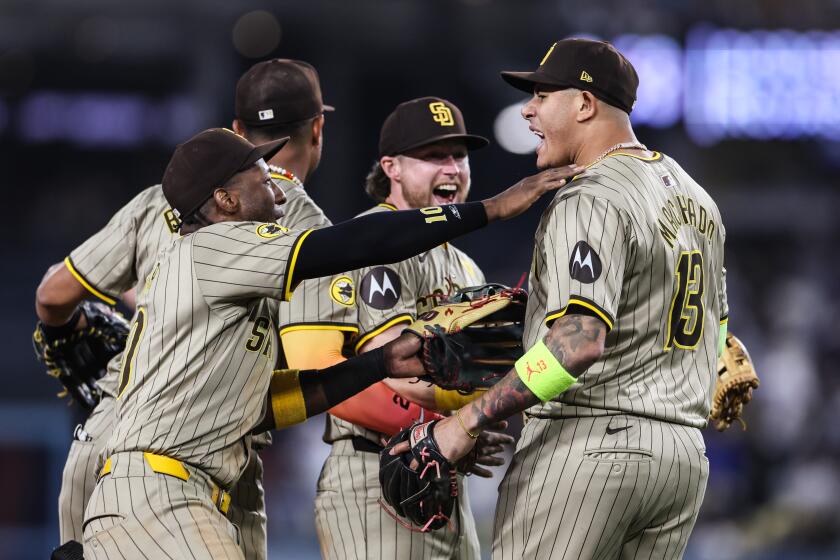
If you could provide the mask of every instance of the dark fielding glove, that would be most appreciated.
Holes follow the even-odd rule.
[[[478,388],[490,388],[503,377],[523,354],[522,338],[527,296],[524,290],[511,288],[498,284],[487,285],[464,289],[445,299],[436,307],[418,317],[406,330],[422,338],[424,342],[420,355],[427,374],[421,378],[448,390],[455,390],[467,394]]]
[[[737,419],[745,429],[745,424],[741,417],[744,405],[750,402],[753,390],[759,386],[759,380],[752,361],[743,343],[731,333],[727,333],[724,350],[718,360],[718,377],[714,394],[710,418],[717,422],[716,427],[718,431],[724,431]]]
[[[60,327],[50,327],[38,322],[33,335],[33,343],[36,356],[46,366],[48,374],[58,379],[64,386],[66,391],[61,396],[68,394],[83,407],[91,411],[99,401],[100,391],[94,383],[105,374],[107,364],[114,356],[123,350],[129,331],[129,324],[120,313],[101,303],[85,301],[79,305],[79,309],[85,316],[88,325],[82,329],[75,329],[79,317],[76,313],[67,325]]]
[[[426,423],[418,423],[401,431],[390,439],[380,455],[380,471],[379,476],[383,497],[399,516],[406,518],[419,528],[419,532],[427,532],[445,526],[448,522],[457,498],[458,489],[455,467],[441,454],[433,433],[434,426],[438,420]],[[408,439],[411,446],[410,451],[397,455],[390,455],[390,450],[396,445]],[[416,469],[411,468],[412,460],[416,460],[417,465]]]

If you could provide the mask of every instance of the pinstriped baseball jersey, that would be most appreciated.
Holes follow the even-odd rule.
[[[359,332],[358,340],[353,345],[358,352],[365,343],[395,324],[411,322],[418,313],[422,313],[435,305],[435,296],[450,293],[456,289],[485,283],[484,275],[473,260],[449,242],[422,254],[392,265],[360,269],[347,274],[355,286],[355,298],[356,322]],[[379,434],[329,415],[324,440],[330,442],[354,436],[361,436],[379,444]],[[395,210],[391,205],[381,204],[362,214]],[[321,292],[321,298],[330,297]]]
[[[71,272],[89,291],[111,304],[123,293],[136,285],[139,292],[141,287],[138,282],[144,280],[151,271],[161,250],[178,237],[178,221],[165,198],[160,184],[144,190],[116,213],[105,227],[71,252],[66,263]],[[103,391],[115,397],[121,355],[117,355],[109,364],[108,373],[97,383]]]
[[[726,313],[723,267],[724,232],[718,207],[707,193],[672,159],[659,153],[648,159],[617,153],[592,166],[567,188],[560,190],[543,215],[536,234],[524,343],[529,347],[544,336],[553,320],[571,309],[597,314],[609,327],[604,355],[569,389],[552,402],[530,408],[532,415],[553,417],[590,416],[623,412],[699,427],[705,426],[715,381],[718,325]]]
[[[269,173],[272,178],[285,194],[284,217],[278,222],[290,229],[307,229],[324,227],[332,224],[321,209],[309,196],[303,187],[285,179],[277,173]]]
[[[199,467],[228,487],[239,475],[248,456],[249,432],[262,416],[264,401],[279,345],[276,326],[277,302],[290,288],[284,284],[291,273],[287,269],[291,251],[300,234],[277,225],[248,222],[227,222],[210,225],[175,241],[152,272],[138,298],[138,308],[127,343],[118,391],[118,423],[105,452],[147,451],[179,459]]]
[[[304,280],[296,289],[290,302],[281,302],[279,312],[280,334],[291,331],[324,328],[343,330],[351,337],[359,330],[355,325],[354,298],[355,294],[351,280],[344,275],[339,275],[333,278],[329,277]],[[289,181],[280,181],[287,196],[287,215],[281,222],[289,227],[296,229],[320,228],[331,225],[330,221],[302,188]],[[333,297],[325,297],[321,294],[331,293]]]

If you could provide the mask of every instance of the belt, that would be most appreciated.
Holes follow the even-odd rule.
[[[363,437],[359,436],[352,436],[352,443],[354,450],[361,452],[366,452],[379,454],[383,450],[383,446],[377,444]]]
[[[172,458],[147,452],[143,452],[143,456],[152,471],[156,473],[171,476],[186,481],[189,479],[190,475],[183,462]],[[208,480],[212,487],[211,499],[214,504],[222,513],[226,514],[229,508],[231,498],[229,493],[220,487],[208,477]],[[98,478],[101,478],[111,473],[112,469],[112,458],[108,457],[99,474]]]

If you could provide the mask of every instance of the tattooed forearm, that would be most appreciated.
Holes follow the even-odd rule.
[[[575,378],[590,367],[603,353],[606,327],[602,321],[594,317],[573,314],[558,318],[544,339],[545,344],[560,363]],[[481,429],[495,422],[505,419],[538,403],[539,399],[522,381],[516,371],[512,370],[497,384],[481,398],[470,404],[470,416],[476,420],[475,427]]]
[[[511,370],[504,378],[482,397],[471,404],[473,414],[478,423],[478,428],[483,428],[489,425],[507,418],[516,413],[536,404],[539,400],[525,385],[519,377],[515,370]]]
[[[585,315],[573,315],[564,316],[557,319],[545,337],[544,342],[555,357],[571,375],[577,377],[592,365],[603,352],[606,333],[606,326],[600,319]]]

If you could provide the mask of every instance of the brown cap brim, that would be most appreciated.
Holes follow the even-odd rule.
[[[290,140],[290,137],[285,137],[276,140],[255,146],[243,163],[239,170],[242,171],[248,168],[261,159],[265,159],[266,163]]]
[[[536,72],[524,72],[504,71],[500,73],[502,78],[509,84],[515,88],[533,95],[535,85],[540,84],[561,87],[568,87],[568,84],[559,83],[548,76],[544,74]]]
[[[468,134],[459,134],[447,134],[425,139],[422,141],[400,149],[399,153],[404,153],[410,150],[445,140],[454,139],[460,139],[464,141],[467,148],[469,151],[480,149],[488,146],[491,142],[486,138],[481,136]],[[385,155],[396,155],[394,154],[382,154]]]

